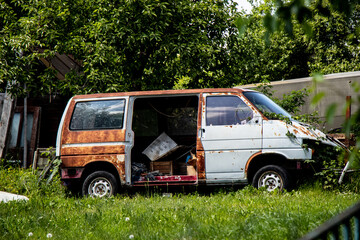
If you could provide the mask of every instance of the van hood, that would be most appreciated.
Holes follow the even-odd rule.
[[[321,142],[324,144],[330,145],[336,147],[340,147],[344,148],[345,147],[342,143],[335,139],[327,135],[321,131],[307,124],[301,122],[293,121],[291,126],[289,126],[289,130],[293,130],[289,132],[292,132],[297,137],[299,137],[303,139],[308,139]]]

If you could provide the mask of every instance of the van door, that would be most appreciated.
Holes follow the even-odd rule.
[[[245,103],[246,101],[242,96],[225,94],[203,94],[203,111],[200,135],[205,154],[205,168],[207,183],[220,183],[245,181],[245,167],[248,159],[255,153],[260,151],[262,147],[262,119],[260,114],[254,111]]]

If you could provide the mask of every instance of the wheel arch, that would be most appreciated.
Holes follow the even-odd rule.
[[[252,182],[252,180],[258,170],[263,167],[267,165],[276,165],[282,167],[286,170],[289,166],[290,162],[284,155],[277,153],[260,153],[253,155],[248,161],[246,165],[245,171],[246,177],[247,175],[248,182]]]
[[[103,161],[97,161],[89,163],[88,164],[84,166],[84,171],[81,178],[83,183],[87,176],[96,171],[105,171],[111,173],[115,178],[119,186],[122,185],[119,174],[115,166],[109,162]]]

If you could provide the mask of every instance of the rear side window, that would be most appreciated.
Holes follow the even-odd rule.
[[[235,96],[211,96],[206,98],[206,126],[217,125],[241,125],[246,123],[253,118],[253,112],[239,97]]]
[[[124,112],[125,106],[125,99],[120,99],[118,100],[108,100],[96,101],[80,102],[76,103],[74,111],[72,117],[70,125],[70,130],[87,130],[110,129],[122,129],[123,127]]]

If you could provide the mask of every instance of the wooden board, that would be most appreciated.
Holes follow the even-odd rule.
[[[160,173],[168,175],[173,175],[173,166],[172,161],[156,161],[154,162],[150,162],[150,167],[151,171],[157,171],[157,169]]]
[[[2,106],[2,109],[0,117],[0,158],[1,158],[5,157],[3,156],[5,152],[5,147],[11,123],[11,118],[13,114],[14,108],[14,101],[10,95],[11,94],[6,93],[5,96]]]

